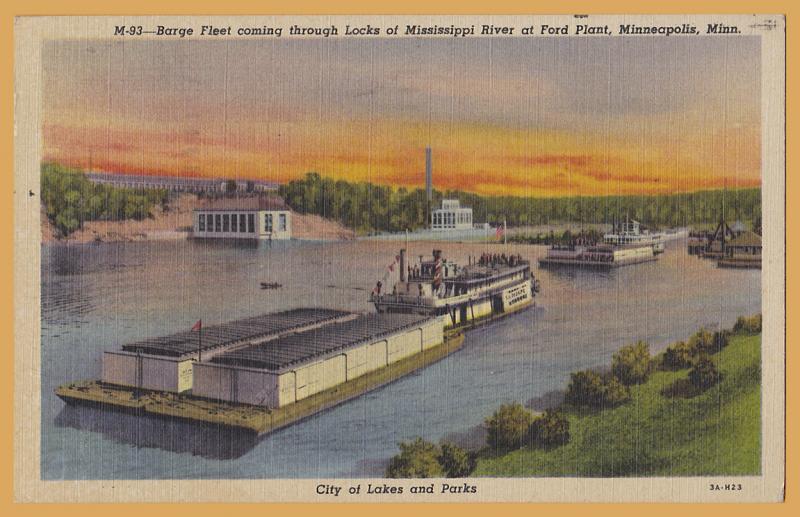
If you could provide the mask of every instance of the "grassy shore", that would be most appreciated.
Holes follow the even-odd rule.
[[[530,476],[599,477],[643,476],[754,475],[760,474],[761,443],[760,436],[761,335],[733,335],[729,345],[715,356],[723,376],[720,383],[702,393],[693,393],[686,381],[688,370],[654,372],[644,384],[631,387],[632,400],[617,408],[600,411],[562,407],[570,422],[570,443],[548,450],[527,447],[503,454],[496,454],[486,450],[481,453],[474,476],[499,477]]]

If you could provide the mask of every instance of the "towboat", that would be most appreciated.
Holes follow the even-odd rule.
[[[478,257],[470,257],[468,265],[462,266],[443,257],[441,250],[433,250],[431,259],[420,258],[417,264],[407,264],[405,249],[401,249],[398,256],[400,277],[390,292],[384,292],[383,284],[379,281],[369,298],[379,313],[405,313],[444,316],[446,328],[458,328],[511,313],[535,305],[534,297],[539,290],[539,284],[531,272],[530,262],[517,255],[493,254],[485,253]]]

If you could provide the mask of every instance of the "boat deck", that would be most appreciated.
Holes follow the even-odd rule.
[[[653,255],[624,261],[594,261],[578,259],[560,258],[540,258],[539,263],[540,267],[577,267],[601,269],[610,269],[658,260],[657,256]]]

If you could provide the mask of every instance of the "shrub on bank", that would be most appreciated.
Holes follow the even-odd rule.
[[[441,451],[438,460],[447,478],[457,478],[466,477],[472,473],[476,466],[477,462],[475,455],[468,452],[456,445],[449,443],[444,443],[441,447]]]
[[[487,442],[490,447],[494,449],[500,449],[513,450],[519,448],[523,445],[528,433],[528,430],[533,420],[533,414],[518,403],[503,404],[490,418],[485,421],[488,431]]]
[[[664,352],[662,360],[662,364],[664,368],[672,370],[677,370],[690,367],[693,363],[696,351],[689,342],[680,341],[669,346]]]
[[[587,406],[590,407],[598,407],[602,406],[604,399],[604,383],[602,377],[597,372],[590,370],[586,370],[572,373],[569,385],[565,397],[565,401],[570,404],[577,407]]]
[[[730,330],[725,330],[713,332],[706,329],[701,329],[691,337],[689,341],[689,345],[692,350],[694,357],[701,353],[712,354],[719,352],[723,348],[728,345],[730,334]]]
[[[695,356],[699,352],[704,352],[708,353],[714,349],[714,336],[709,330],[702,328],[692,335],[688,342],[690,347],[694,352]]]
[[[571,380],[564,399],[568,404],[578,407],[600,408],[609,406],[614,407],[627,402],[631,397],[629,387],[622,383],[614,374],[603,376],[592,370],[578,371],[571,374]]]
[[[553,409],[548,409],[544,414],[534,419],[529,430],[529,435],[531,443],[538,447],[547,448],[555,447],[566,444],[570,440],[569,427],[569,421],[560,411]]]
[[[688,376],[690,381],[695,388],[702,390],[708,389],[718,383],[721,379],[721,375],[717,368],[713,359],[705,353],[699,355],[695,364],[690,371]]]
[[[739,316],[733,328],[733,332],[738,333],[743,333],[754,334],[762,332],[762,316],[760,313],[750,317]]]
[[[613,375],[605,379],[604,385],[603,402],[605,406],[612,407],[616,407],[625,403],[631,399],[630,387],[622,383]]]
[[[387,478],[419,478],[442,477],[445,472],[439,462],[440,452],[439,446],[418,437],[415,441],[398,443],[401,453],[392,458],[387,469]]]
[[[650,370],[650,356],[649,345],[643,341],[639,341],[634,345],[629,345],[622,348],[613,355],[612,364],[612,371],[619,381],[626,385],[641,384],[647,380]]]

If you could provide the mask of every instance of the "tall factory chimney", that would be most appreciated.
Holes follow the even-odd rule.
[[[425,151],[426,171],[426,185],[427,207],[427,222],[430,229],[432,226],[431,213],[432,193],[432,151],[430,147],[426,147]]]
[[[426,187],[427,201],[430,203],[432,200],[432,151],[430,147],[426,147],[425,153],[426,163]]]

